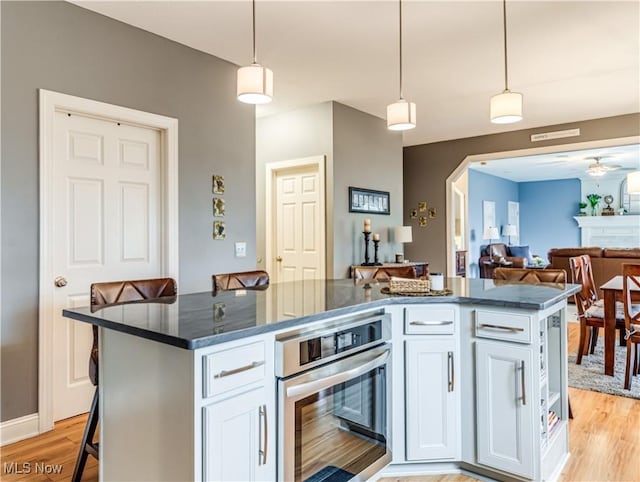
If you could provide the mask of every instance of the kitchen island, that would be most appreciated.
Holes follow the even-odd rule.
[[[495,284],[493,280],[455,279],[446,281],[453,294],[440,297],[407,297],[382,294],[382,284],[356,284],[351,280],[322,280],[270,285],[267,289],[179,295],[174,303],[141,303],[112,306],[100,309],[81,308],[65,310],[64,316],[100,326],[101,480],[280,480],[276,454],[281,431],[276,424],[278,404],[274,347],[277,337],[292,330],[309,330],[328,320],[346,324],[359,317],[384,313],[391,319],[390,434],[392,462],[384,473],[417,473],[463,469],[494,477],[530,480],[553,479],[568,456],[566,381],[566,298],[578,290],[576,285]],[[448,379],[443,389],[439,377],[426,376],[441,359]],[[230,420],[245,420],[247,424],[234,425]]]

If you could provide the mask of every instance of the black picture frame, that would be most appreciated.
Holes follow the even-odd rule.
[[[375,214],[390,215],[390,196],[389,192],[349,186],[349,212]]]

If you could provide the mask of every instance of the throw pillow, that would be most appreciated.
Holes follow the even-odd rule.
[[[526,259],[528,265],[533,264],[533,257],[531,253],[530,246],[526,245],[522,246],[509,246],[509,250],[512,257],[522,257]]]

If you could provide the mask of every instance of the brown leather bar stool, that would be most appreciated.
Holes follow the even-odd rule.
[[[219,274],[212,275],[213,292],[241,289],[266,289],[269,285],[269,276],[267,272],[262,270],[255,270],[253,271]]]
[[[174,301],[177,291],[177,286],[174,278],[157,278],[155,279],[94,283],[90,287],[91,297],[91,307],[92,311],[112,305],[138,302],[158,299],[158,300],[170,302]],[[93,324],[93,344],[91,350],[89,362],[89,377],[92,384],[96,387],[72,478],[72,482],[80,482],[89,455],[99,459],[99,446],[94,440],[95,433],[99,419],[98,400],[98,372],[99,360],[98,327]]]
[[[565,270],[561,269],[538,269],[516,268],[495,268],[493,274],[494,280],[514,281],[532,284],[548,283],[561,284],[566,283],[567,276]]]
[[[416,271],[414,266],[394,266],[390,267],[370,266],[358,266],[354,268],[354,280],[368,279],[380,281],[387,281],[392,277],[409,278],[413,279],[416,278]]]

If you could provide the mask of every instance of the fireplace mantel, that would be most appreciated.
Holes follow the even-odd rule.
[[[588,246],[630,248],[635,248],[640,247],[640,215],[618,215],[614,216],[575,216],[574,218],[581,229],[581,246]]]

